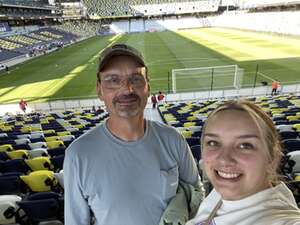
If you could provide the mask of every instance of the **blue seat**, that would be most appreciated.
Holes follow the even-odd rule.
[[[186,138],[186,140],[190,147],[197,145],[201,144],[200,143],[200,138],[198,137],[192,137],[190,138]]]
[[[63,209],[60,207],[60,203],[57,199],[53,198],[49,198],[49,199],[28,200],[24,200],[19,202],[17,202],[18,206],[24,211],[26,215],[20,219],[26,224],[30,224],[35,225],[41,223],[39,222],[48,221],[62,221],[62,213]]]
[[[0,171],[5,173],[8,172],[20,172],[26,174],[30,169],[25,162],[24,159],[15,159],[13,160],[5,161],[0,162]]]
[[[282,143],[285,153],[291,152],[293,151],[300,150],[300,140],[298,139],[285,139],[287,140],[283,140]]]
[[[9,195],[13,194],[20,195],[21,193],[25,193],[26,189],[26,185],[23,182],[19,177],[18,175],[12,175],[14,174],[6,175],[5,174],[0,176],[0,195]]]
[[[191,147],[191,149],[193,156],[197,162],[198,163],[201,158],[201,146],[199,145],[195,145]]]
[[[63,169],[64,157],[66,156],[63,154],[59,155],[57,155],[53,157],[50,159],[52,163],[54,166],[54,171],[59,171]]]
[[[281,131],[283,132],[279,132],[279,136],[281,137],[281,140],[292,139],[296,139],[298,137],[298,133],[294,131]]]

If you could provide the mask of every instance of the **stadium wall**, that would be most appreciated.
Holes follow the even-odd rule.
[[[179,101],[181,102],[194,100],[201,100],[218,99],[222,98],[231,99],[253,96],[263,96],[270,95],[271,91],[271,86],[263,86],[259,87],[225,90],[218,90],[198,92],[193,92],[170,94],[166,94],[166,102],[175,102]],[[89,109],[93,106],[97,107],[99,106],[103,107],[104,103],[97,98],[94,97],[89,99],[67,100],[62,100],[52,101],[41,103],[28,103],[28,112],[33,111],[43,112],[56,111],[65,111],[69,109]],[[7,112],[14,114],[21,113],[21,111],[18,104],[2,104],[0,107],[0,116],[5,114]],[[292,85],[283,85],[279,91],[280,94],[300,93],[300,84],[294,84]],[[150,97],[148,100],[147,108],[151,108],[152,106]]]
[[[151,19],[143,20],[145,19],[133,20],[126,20],[115,22],[112,23],[110,27],[111,31],[118,33],[144,32],[162,31],[167,30],[176,31],[176,30],[192,28],[205,27],[209,26],[208,20],[204,18],[200,18],[188,17],[189,18],[171,19]]]

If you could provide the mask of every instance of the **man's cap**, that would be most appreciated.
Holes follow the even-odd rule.
[[[104,50],[101,54],[99,58],[99,63],[98,72],[102,71],[103,69],[108,63],[112,57],[119,56],[129,56],[134,58],[137,62],[143,66],[145,66],[144,58],[140,52],[134,48],[128,45],[124,44],[116,44],[114,45],[109,47]]]

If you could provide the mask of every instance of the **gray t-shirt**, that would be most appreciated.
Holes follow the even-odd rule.
[[[158,224],[161,216],[171,198],[175,196],[179,179],[187,183],[194,184],[198,181],[198,174],[195,162],[188,146],[184,139],[175,129],[154,121],[146,121],[146,130],[144,135],[141,139],[131,142],[125,142],[112,135],[107,128],[105,123],[88,132],[72,143],[67,150],[64,165],[65,201],[65,225],[88,225],[93,214],[97,225],[154,225]]]

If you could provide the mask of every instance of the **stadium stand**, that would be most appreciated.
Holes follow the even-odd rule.
[[[0,57],[0,61],[7,60],[24,54],[33,55],[37,53],[46,51],[57,47],[61,47],[64,45],[74,42],[78,39],[77,35],[53,28],[41,28],[24,34],[20,34],[8,36],[0,38],[0,49],[2,52]]]
[[[102,17],[112,16],[145,15],[170,14],[176,14],[198,12],[210,12],[217,11],[220,2],[219,0],[209,1],[184,1],[174,0],[162,1],[154,0],[150,1],[144,0],[131,0],[126,2],[117,0],[118,1],[103,1],[87,0],[83,1],[87,9],[88,13],[92,15],[94,14],[98,15]]]
[[[60,112],[51,112],[51,106],[47,113],[31,113],[24,115],[7,115],[0,118],[0,224],[37,224],[41,222],[51,222],[51,224],[63,224],[63,174],[62,170],[65,150],[74,140],[103,121],[109,115],[102,110],[95,112],[91,110],[71,110]],[[60,25],[42,27],[35,25],[13,28],[13,32],[0,37],[0,62],[26,54],[31,54],[48,49],[53,45],[68,44],[82,37],[86,38],[98,34],[109,33],[111,28],[117,33],[122,33],[171,30],[187,28],[216,26],[299,35],[298,23],[300,15],[299,11],[274,13],[270,12],[259,13],[227,12],[220,16],[200,18],[189,15],[178,20],[177,16],[153,19],[146,16],[152,15],[179,14],[198,12],[216,13],[222,1],[218,0],[209,1],[175,0],[131,0],[126,2],[118,0],[112,1],[83,0],[90,15],[98,15],[102,17],[110,17],[134,15],[147,17],[141,19],[134,19],[116,20],[104,28],[103,21],[77,20],[62,21]],[[300,202],[300,96],[294,95],[251,97],[247,99],[253,101],[269,113],[277,127],[284,149],[284,155],[280,169],[294,194],[299,206]],[[159,112],[165,123],[176,128],[186,138],[197,164],[201,159],[200,140],[202,128],[209,113],[224,100],[214,99],[204,101],[172,102],[159,106]],[[49,8],[48,1],[20,0],[0,0],[0,4],[6,4]],[[272,2],[266,0],[257,2],[249,7],[265,6]],[[28,12],[25,17],[40,14]],[[12,12],[6,15],[19,15],[19,12]],[[285,1],[276,0],[276,4],[281,4]]]
[[[75,34],[79,36],[86,37],[93,36],[98,33],[102,30],[101,24],[100,20],[99,22],[88,21],[82,20],[78,21],[74,20],[76,21],[66,21],[59,25],[52,26],[52,27],[65,32]]]
[[[13,223],[24,224],[38,224],[41,222],[48,222],[52,224],[63,224],[63,172],[62,170],[65,150],[68,145],[78,137],[104,120],[108,114],[103,110],[97,110],[96,112],[89,110],[73,111],[43,113],[33,113],[25,116],[19,115],[0,118],[0,224],[9,224]]]
[[[49,6],[49,2],[46,0],[37,1],[31,0],[0,0],[0,3],[4,5],[8,5],[25,6],[41,7],[45,7]]]

